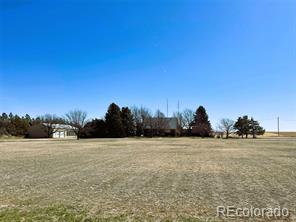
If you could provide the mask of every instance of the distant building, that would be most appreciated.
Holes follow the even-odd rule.
[[[147,136],[179,136],[181,132],[180,131],[177,118],[169,118],[163,117],[159,118],[155,117],[156,118],[149,118],[146,123],[144,129],[144,135]]]
[[[49,137],[51,138],[62,139],[76,139],[77,137],[72,126],[64,124],[53,124],[52,126],[53,132],[52,130],[53,134]],[[47,126],[49,126],[45,123],[41,124],[39,124],[31,126],[28,130],[27,138],[48,138],[48,130]]]

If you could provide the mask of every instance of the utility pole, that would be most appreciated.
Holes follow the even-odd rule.
[[[280,135],[280,117],[277,118],[278,134],[278,138]]]
[[[177,107],[178,111],[178,115],[180,112],[180,108],[179,99],[178,102]]]
[[[169,110],[168,105],[169,107],[168,102],[168,98],[167,101],[167,118],[168,116],[168,108]]]

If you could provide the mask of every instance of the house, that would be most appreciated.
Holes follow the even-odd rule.
[[[64,124],[55,124],[54,127],[54,132],[52,137],[55,138],[68,138],[77,139],[77,137],[74,131],[76,129],[72,127],[72,126]]]
[[[155,117],[153,118],[149,118],[146,122],[144,128],[144,135],[147,136],[179,136],[181,132],[179,127],[177,118],[169,118],[163,117],[157,118],[159,117]]]
[[[46,138],[65,139],[76,139],[77,137],[74,130],[75,130],[75,128],[69,125],[63,124],[52,124],[42,123],[44,124],[39,124],[33,125],[28,129],[27,138]]]

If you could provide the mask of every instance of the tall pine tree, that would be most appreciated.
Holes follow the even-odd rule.
[[[135,123],[133,115],[131,111],[128,107],[123,107],[121,111],[121,115],[122,123],[124,131],[124,136],[130,137],[128,136],[134,136],[135,134]]]
[[[194,120],[192,124],[191,123],[191,128],[192,128],[191,132],[193,136],[207,137],[211,136],[212,132],[212,127],[205,109],[203,106],[200,106],[196,111],[196,112],[194,116]]]
[[[121,115],[120,107],[118,106],[114,103],[112,103],[109,107],[107,112],[105,116],[105,120],[106,124],[107,132],[108,137],[115,138],[125,137],[124,136],[124,130],[122,122]]]

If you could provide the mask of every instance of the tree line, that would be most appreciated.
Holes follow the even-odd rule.
[[[67,113],[62,117],[52,114],[47,114],[32,119],[28,114],[21,116],[3,113],[0,117],[0,135],[27,137],[29,128],[35,125],[42,124],[48,138],[52,137],[56,130],[56,124],[66,124],[71,126],[78,139],[83,138],[116,138],[140,136],[164,136],[163,131],[168,128],[168,119],[159,109],[153,114],[150,109],[143,107],[120,107],[113,102],[109,106],[104,118],[88,120],[86,111],[74,110]],[[199,106],[195,112],[187,108],[181,112],[174,112],[173,117],[177,122],[175,132],[172,136],[186,136],[209,137],[215,136],[228,138],[235,133],[242,138],[247,138],[251,135],[254,139],[258,135],[263,135],[265,131],[256,120],[247,116],[240,117],[235,121],[226,118],[222,119],[214,131],[212,127],[206,110],[203,106]]]

